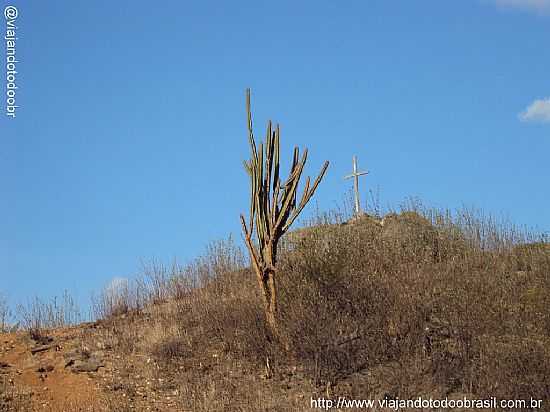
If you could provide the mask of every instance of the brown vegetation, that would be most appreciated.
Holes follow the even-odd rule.
[[[308,227],[287,236],[279,255],[278,276],[280,329],[287,347],[269,339],[261,295],[241,251],[230,241],[213,244],[205,255],[186,267],[152,265],[144,279],[131,285],[129,296],[142,296],[110,310],[108,304],[103,305],[103,319],[78,329],[62,343],[61,355],[73,347],[85,348],[104,365],[95,372],[73,372],[61,367],[60,376],[90,377],[97,385],[98,392],[89,393],[96,411],[309,411],[311,398],[344,396],[358,399],[450,397],[521,399],[543,399],[542,410],[550,410],[550,249],[547,243],[469,212],[454,215],[413,207],[384,217],[365,216],[352,220],[324,216]],[[44,410],[17,392],[30,384],[14,373],[13,351],[23,351],[24,336],[2,335],[2,340],[15,340],[16,349],[0,353],[0,360],[13,366],[0,369],[0,403],[7,411]],[[47,357],[48,351],[26,356]],[[21,386],[8,384],[10,378]]]

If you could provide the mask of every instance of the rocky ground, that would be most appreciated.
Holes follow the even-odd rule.
[[[336,395],[359,399],[363,396],[392,399],[395,395],[391,385],[379,383],[394,375],[393,382],[397,389],[401,380],[412,378],[402,374],[404,366],[396,363],[351,375],[334,386],[315,388],[296,368],[285,367],[276,372],[266,369],[261,372],[223,358],[223,353],[212,352],[201,358],[195,357],[167,366],[136,350],[125,356],[111,346],[111,326],[97,322],[70,328],[52,330],[45,334],[37,335],[21,332],[0,335],[0,412],[37,411],[76,412],[155,411],[177,411],[198,410],[225,410],[224,405],[233,405],[237,399],[243,405],[237,410],[308,410],[311,399],[324,398],[329,399]],[[426,391],[442,396],[438,388],[416,376],[414,380]],[[198,375],[205,379],[195,382]]]
[[[95,323],[72,328],[58,329],[43,335],[33,336],[23,332],[0,335],[0,411],[42,410],[47,411],[100,411],[109,410],[170,411],[178,410],[176,402],[178,391],[171,388],[170,383],[161,377],[154,378],[151,374],[144,376],[143,371],[155,369],[151,359],[135,354],[131,356],[122,356],[114,352],[102,339],[102,325]]]
[[[107,366],[102,355],[83,348],[77,338],[80,333],[77,329],[57,330],[54,336],[34,336],[34,340],[28,334],[20,333],[2,334],[0,342],[0,383],[3,387],[0,405],[6,410],[24,410],[32,407],[38,410],[63,410],[76,403],[86,405],[94,401],[101,386],[100,380]]]
[[[312,393],[312,388],[295,369],[286,369],[275,377],[270,369],[258,370],[229,357],[212,347],[202,354],[165,364],[135,347],[130,351],[121,350],[123,343],[112,335],[118,332],[113,322],[95,322],[68,328],[50,330],[41,334],[31,334],[27,332],[0,334],[0,412],[42,411],[63,412],[105,412],[148,411],[169,412],[195,410],[225,410],[226,405],[242,404],[238,410],[296,410],[293,404],[309,405],[309,396],[305,400],[305,393]],[[125,330],[119,336],[127,336],[129,327],[139,327],[126,319],[119,319],[118,326],[124,325]],[[140,329],[148,327],[141,323]]]

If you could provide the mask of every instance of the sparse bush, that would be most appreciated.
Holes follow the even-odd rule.
[[[0,295],[0,333],[7,332],[9,329],[9,323],[11,316],[11,312],[8,305],[6,298],[1,294]]]
[[[78,306],[69,293],[66,290],[60,298],[55,297],[48,301],[41,300],[40,298],[36,297],[25,305],[20,303],[16,309],[18,318],[21,325],[25,330],[37,333],[44,329],[63,327],[74,325],[83,321],[80,310]]]
[[[152,293],[147,289],[147,285],[140,280],[131,280],[124,278],[115,278],[107,285],[102,289],[98,296],[92,294],[92,314],[95,319],[106,319],[127,314],[131,312],[139,312],[151,299]]]
[[[180,285],[180,292],[174,296],[174,304],[162,314],[163,336],[151,348],[151,353],[160,360],[172,360],[200,350],[216,341],[221,350],[239,357],[248,357],[251,362],[263,363],[268,353],[265,321],[263,315],[260,297],[254,282],[254,275],[249,269],[245,269],[245,262],[242,250],[230,240],[215,242],[208,246],[205,254],[189,264],[181,271],[180,278],[175,277],[170,281]],[[186,279],[195,279],[194,286],[186,283]]]
[[[185,344],[182,338],[178,336],[167,338],[153,345],[151,349],[151,354],[156,358],[162,361],[167,362],[173,361],[175,359],[181,359],[190,356],[190,351],[188,345]]]

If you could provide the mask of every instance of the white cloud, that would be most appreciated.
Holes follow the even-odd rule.
[[[128,291],[128,284],[129,283],[128,279],[119,277],[114,277],[105,288],[105,294],[112,298],[119,298]]]
[[[526,10],[533,11],[541,13],[550,13],[550,0],[494,0],[497,6],[501,7],[514,8]]]
[[[523,111],[519,115],[519,120],[526,122],[550,122],[550,97],[548,98],[535,100]]]

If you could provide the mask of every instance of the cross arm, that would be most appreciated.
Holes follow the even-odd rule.
[[[370,172],[366,171],[368,172],[361,172],[353,173],[349,175],[344,176],[344,179],[348,179],[350,178],[357,177],[359,176],[368,174]]]

